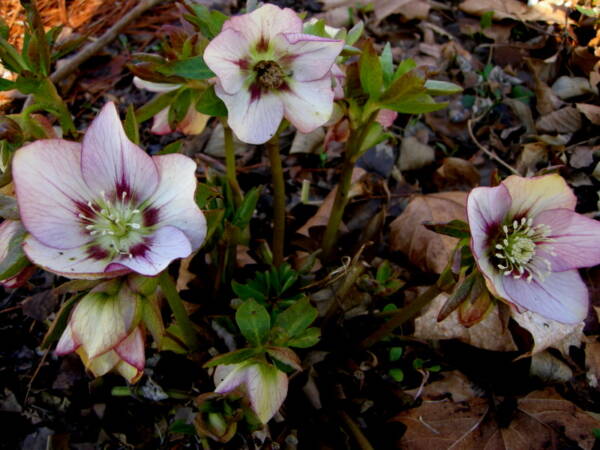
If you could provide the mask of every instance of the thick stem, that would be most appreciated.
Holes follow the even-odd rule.
[[[332,209],[329,218],[323,239],[322,248],[324,261],[330,261],[337,239],[338,232],[342,221],[344,211],[346,206],[351,185],[353,169],[356,163],[347,151],[344,157],[344,162]]]
[[[162,290],[174,315],[178,326],[181,331],[185,343],[190,350],[191,351],[195,351],[198,347],[198,340],[192,323],[183,304],[183,302],[176,289],[176,285],[166,269],[159,275],[159,282]]]
[[[265,144],[268,150],[271,166],[274,200],[274,225],[272,251],[273,253],[273,263],[275,267],[279,267],[283,263],[285,230],[285,190],[284,177],[280,152],[278,135],[277,134]]]
[[[361,349],[366,349],[370,347],[385,338],[397,328],[412,318],[417,314],[438,295],[442,292],[438,284],[434,284],[416,299],[408,305],[392,314],[390,319],[364,340],[359,345]]]
[[[235,150],[232,130],[224,120],[223,123],[226,164],[226,176],[234,197],[234,203],[236,207],[239,207],[243,198],[243,194],[237,179]]]

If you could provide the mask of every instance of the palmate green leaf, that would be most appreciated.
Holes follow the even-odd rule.
[[[222,365],[235,364],[240,363],[257,355],[263,353],[263,350],[255,348],[246,348],[237,350],[221,355],[219,355],[213,358],[206,363],[202,366],[206,368],[213,367],[218,365]]]
[[[228,112],[226,107],[224,103],[216,94],[214,90],[214,86],[211,86],[203,92],[200,97],[196,105],[196,110],[204,114],[215,117],[223,117],[227,116]]]
[[[183,77],[187,79],[196,80],[205,80],[214,77],[215,75],[206,64],[202,56],[193,57],[182,59],[169,63],[157,68],[157,70],[165,75],[175,75]]]
[[[236,311],[235,319],[242,334],[252,346],[260,346],[264,344],[268,337],[271,325],[270,316],[265,308],[252,298],[244,302]]]
[[[297,337],[303,333],[317,317],[318,313],[317,309],[311,305],[307,296],[303,297],[276,317],[274,325],[276,327],[280,327],[286,332],[289,337],[293,338]]]
[[[360,82],[363,90],[369,95],[370,99],[378,99],[381,93],[383,84],[383,71],[379,57],[373,45],[373,41],[370,39],[365,42],[362,48],[362,52],[359,61],[359,66]]]

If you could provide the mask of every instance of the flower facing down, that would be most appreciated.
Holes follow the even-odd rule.
[[[158,135],[162,135],[171,133],[177,131],[187,135],[194,135],[199,134],[204,130],[209,118],[210,117],[197,111],[192,103],[182,121],[177,124],[176,130],[172,129],[169,123],[169,113],[170,107],[165,108],[154,116],[151,132]],[[159,83],[142,80],[138,77],[134,77],[133,81],[136,87],[157,93],[165,93],[179,89],[182,86],[178,84]]]
[[[279,409],[286,397],[288,388],[288,379],[286,374],[270,364],[249,360],[238,364],[221,365],[216,368],[214,376],[216,393],[225,394],[237,389],[247,396],[254,411],[263,424],[267,423]]]
[[[333,108],[332,67],[344,45],[343,41],[304,34],[302,21],[294,11],[267,4],[250,13],[232,18],[224,23],[221,33],[210,42],[205,51],[204,58],[208,66],[217,76],[218,80],[215,91],[227,107],[229,124],[240,140],[253,144],[262,144],[274,135],[284,115],[300,132],[307,133],[322,125],[328,120]]]
[[[76,351],[86,367],[96,376],[101,376],[113,370],[119,373],[131,383],[134,383],[142,376],[145,362],[145,351],[144,347],[145,333],[141,323],[143,305],[141,296],[130,289],[127,284],[117,280],[101,283],[77,303],[72,312],[68,323],[57,345],[56,354],[60,356]]]
[[[35,266],[31,265],[24,254],[21,248],[22,241],[26,233],[20,221],[14,220],[4,220],[0,225],[0,284],[7,288],[18,288],[27,282],[35,270]]]
[[[19,149],[14,156],[12,168],[21,220],[30,235],[25,239],[23,249],[31,261],[47,270],[67,277],[89,279],[118,276],[131,271],[148,276],[158,275],[174,258],[183,258],[201,246],[206,233],[206,220],[194,201],[196,164],[188,157],[177,154],[162,155],[151,157],[126,137],[114,104],[108,103],[90,125],[81,144],[62,140],[40,140]]]
[[[576,269],[582,267],[590,267],[600,263],[600,223],[574,212],[576,198],[564,180],[557,174],[528,179],[516,176],[509,177],[496,187],[483,187],[474,189],[468,197],[467,212],[471,233],[471,247],[479,268],[485,277],[488,287],[496,296],[509,302],[519,310],[528,310],[550,319],[565,323],[576,323],[585,319],[588,309],[588,294],[587,289]]]

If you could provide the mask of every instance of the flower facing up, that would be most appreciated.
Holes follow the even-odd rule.
[[[288,385],[287,375],[270,364],[249,360],[238,364],[221,365],[216,368],[214,376],[216,387],[215,392],[225,394],[237,389],[247,396],[254,411],[262,423],[266,424],[280,408],[287,395]]]
[[[267,4],[250,13],[232,18],[224,23],[221,33],[210,42],[204,53],[205,62],[218,77],[215,93],[224,101],[227,108],[229,124],[240,140],[253,144],[262,144],[274,135],[284,115],[300,132],[308,133],[325,123],[331,114],[333,106],[332,76],[330,71],[344,44],[341,40],[330,39],[302,33],[303,27],[302,21],[294,11]]]
[[[114,104],[108,103],[90,125],[81,144],[62,140],[39,140],[18,150],[14,156],[12,169],[21,219],[30,235],[24,241],[24,251],[31,261],[47,270],[67,277],[88,279],[114,277],[133,271],[143,275],[154,276],[161,272],[173,259],[185,257],[201,246],[206,233],[206,220],[194,201],[196,164],[188,157],[177,154],[162,155],[151,157],[126,137]]]
[[[210,117],[195,110],[194,104],[190,104],[187,112],[182,121],[177,124],[176,130],[172,129],[169,123],[169,114],[170,106],[162,110],[154,116],[151,132],[158,135],[162,135],[171,133],[177,131],[187,135],[193,135],[200,134],[204,129]],[[179,84],[159,83],[142,80],[140,77],[134,77],[133,81],[136,87],[157,93],[164,93],[173,91],[178,89],[182,86]]]
[[[550,319],[565,323],[578,323],[586,317],[588,309],[588,294],[587,289],[576,269],[580,267],[590,267],[600,263],[600,222],[575,213],[576,198],[564,180],[558,175],[553,174],[529,179],[511,175],[497,187],[483,187],[474,189],[468,197],[467,212],[471,233],[471,247],[479,268],[485,277],[488,287],[496,296],[509,302],[519,310],[529,310]]]
[[[101,376],[113,370],[119,373],[131,383],[135,383],[143,373],[145,361],[145,352],[144,348],[145,332],[140,322],[143,312],[143,298],[120,280],[112,280],[98,285],[77,303],[72,312],[68,323],[57,345],[56,354],[60,356],[76,351],[86,367],[96,376]]]

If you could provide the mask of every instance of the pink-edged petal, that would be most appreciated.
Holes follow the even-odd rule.
[[[302,82],[290,81],[288,85],[288,89],[279,93],[284,105],[284,115],[301,133],[310,133],[327,122],[332,114],[333,108],[333,93],[330,76],[327,76],[319,80],[307,82]]]
[[[20,215],[26,229],[41,242],[56,248],[68,249],[80,246],[89,241],[89,236],[80,223],[78,205],[85,205],[91,198],[91,193],[81,175],[80,163],[81,151],[80,144],[56,139],[58,140],[39,140],[22,148],[16,152],[12,164],[12,170]]]
[[[157,155],[153,157],[160,174],[160,182],[157,189],[149,201],[150,207],[158,209],[158,226],[171,225],[182,231],[190,241],[193,252],[203,244],[206,234],[206,218],[195,202],[195,193],[197,182],[195,173],[197,165],[191,158],[179,154]]]
[[[129,364],[125,361],[121,361],[115,366],[115,370],[131,384],[135,384],[140,379],[143,374],[143,368],[139,369]]]
[[[590,267],[600,264],[600,222],[578,214],[568,209],[554,209],[544,211],[537,215],[533,221],[534,226],[542,224],[550,227],[551,231],[548,237],[555,241],[544,245],[546,257],[551,263],[553,271],[563,271],[583,267]]]
[[[233,95],[227,94],[218,83],[215,88],[216,95],[223,100],[228,110],[228,123],[240,141],[252,144],[262,144],[269,140],[276,132],[280,124],[283,117],[284,111],[282,100],[277,96],[271,93],[257,93],[252,96],[248,89],[242,89]]]
[[[138,201],[143,201],[153,193],[158,183],[158,172],[150,156],[128,139],[125,133],[114,103],[110,102],[105,105],[89,127],[84,137],[82,146],[81,167],[83,178],[92,191],[96,193],[96,198],[103,191],[107,194],[126,192],[136,197]]]
[[[163,226],[154,233],[146,238],[146,242],[139,244],[131,249],[132,257],[123,256],[118,260],[110,264],[107,268],[109,270],[121,270],[126,268],[145,276],[153,276],[157,275],[162,271],[175,259],[180,258],[184,258],[190,255],[192,251],[191,243],[187,236],[179,229],[172,226]]]
[[[508,296],[507,300],[525,309],[536,313],[544,317],[563,323],[578,323],[586,318],[588,311],[589,298],[587,289],[579,274],[576,270],[550,273],[543,281],[533,280],[529,282],[523,279],[515,279],[511,276],[504,276],[503,285]]]
[[[292,70],[294,79],[301,82],[319,80],[329,73],[333,66],[337,57],[343,48],[344,42],[340,40],[336,40],[302,33],[285,33],[275,37],[273,41],[276,48],[285,55],[281,60]]]
[[[54,353],[58,356],[62,356],[71,353],[75,351],[80,347],[80,343],[75,340],[69,325],[67,325],[60,338]]]
[[[94,256],[93,248],[85,247],[79,247],[72,249],[57,249],[44,244],[32,236],[28,236],[24,242],[23,248],[27,256],[31,261],[45,270],[70,278],[79,279],[94,279],[109,278],[119,276],[127,273],[130,271],[122,267],[113,269],[107,267],[109,261]]]
[[[133,80],[134,84],[137,88],[147,90],[151,92],[160,93],[164,93],[173,91],[178,89],[182,86],[180,84],[162,83],[153,82],[147,81],[135,76]]]
[[[344,86],[346,75],[337,64],[334,64],[331,69],[331,73],[332,77],[334,93],[334,99],[337,100],[343,99],[345,94],[344,91]]]
[[[141,371],[144,369],[145,361],[144,334],[140,327],[136,327],[132,333],[115,348],[115,350],[122,360]]]
[[[99,377],[104,375],[114,369],[118,365],[121,360],[115,351],[109,351],[92,359],[89,359],[82,347],[77,352],[81,358],[86,368],[87,369],[92,372],[95,377]]]
[[[183,120],[177,125],[177,130],[184,134],[189,135],[196,135],[201,133],[205,128],[208,121],[211,117],[196,111],[194,105],[191,105],[188,110]]]
[[[245,370],[250,363],[248,362],[245,362],[237,364],[218,365],[213,376],[215,387],[215,393],[225,394],[230,392],[244,384],[246,380],[245,375]]]
[[[271,4],[266,4],[250,13],[232,17],[224,23],[222,32],[228,29],[233,29],[243,34],[246,40],[250,42],[252,46],[259,50],[265,51],[269,44],[272,38],[281,33],[301,33],[303,28],[302,20],[294,11],[288,8],[283,9]]]
[[[246,389],[253,409],[261,421],[265,424],[272,418],[282,405],[287,395],[288,385],[288,380],[287,375],[273,366],[265,364],[254,364],[247,369],[246,382]]]
[[[106,293],[94,290],[81,299],[74,309],[69,324],[75,341],[80,343],[87,356],[91,359],[112,350],[128,338],[141,319],[142,307],[140,296],[127,290],[125,283],[117,295],[110,295]]]
[[[173,131],[170,126],[168,118],[169,114],[170,106],[162,110],[153,117],[153,123],[150,131],[154,134],[161,135],[172,133]]]
[[[24,285],[31,277],[35,273],[36,267],[34,266],[28,266],[21,271],[16,275],[4,280],[0,280],[0,284],[6,288],[11,289],[15,289],[20,287]]]
[[[563,178],[557,174],[552,174],[543,176],[530,178],[525,178],[513,175],[504,180],[502,183],[508,190],[512,198],[512,205],[510,211],[510,217],[526,216],[532,218],[541,212],[548,209],[557,209],[561,208],[574,210],[577,199]]]
[[[399,114],[395,111],[387,109],[382,109],[377,113],[376,121],[384,127],[388,128],[392,126],[398,115]]]
[[[247,70],[250,64],[249,55],[249,49],[250,43],[241,32],[235,30],[236,29],[225,29],[210,42],[206,48],[203,56],[205,61],[208,66],[217,76],[224,90],[229,94],[233,94],[240,90],[248,74]]]

